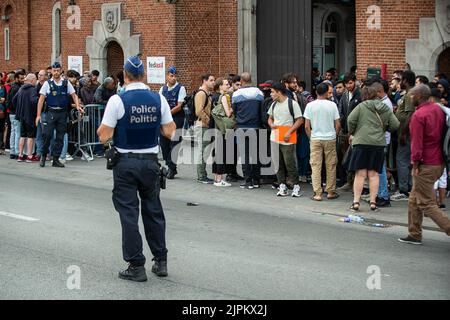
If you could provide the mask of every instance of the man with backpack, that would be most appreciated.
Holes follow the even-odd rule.
[[[60,78],[62,69],[60,62],[55,62],[52,66],[52,79],[44,83],[39,93],[40,97],[38,103],[36,126],[40,125],[41,120],[44,127],[44,141],[43,154],[40,160],[40,166],[45,168],[46,159],[55,128],[56,130],[56,141],[55,146],[52,151],[53,155],[53,167],[61,168],[66,167],[59,160],[63,146],[63,137],[67,130],[67,111],[71,104],[71,96],[75,104],[76,108],[80,113],[85,113],[81,107],[73,86],[68,80]],[[46,119],[41,119],[42,111],[45,100],[47,103]]]
[[[194,128],[196,139],[198,143],[198,156],[199,158],[197,164],[197,182],[205,184],[213,184],[214,180],[208,178],[206,168],[205,154],[204,153],[206,148],[210,142],[206,139],[205,135],[209,128],[211,120],[212,102],[211,93],[214,89],[215,79],[211,74],[206,74],[202,76],[202,85],[192,96],[191,102],[187,102],[187,108],[191,109],[190,105],[193,105],[195,112],[195,116],[196,120],[194,124]],[[194,110],[190,110],[191,114]]]
[[[184,113],[182,108],[185,99],[187,95],[185,87],[178,82],[177,79],[178,75],[177,70],[174,66],[169,66],[167,74],[167,84],[162,87],[161,88],[159,93],[165,97],[171,109],[171,113],[177,129],[182,129],[184,124]],[[178,174],[177,170],[176,159],[172,159],[172,151],[180,141],[172,141],[161,134],[160,141],[161,148],[164,159],[168,168],[167,178],[171,180],[174,179],[176,174]]]
[[[413,175],[413,187],[409,197],[409,236],[399,239],[400,242],[417,245],[422,245],[422,228],[423,216],[425,215],[432,219],[436,224],[450,236],[450,219],[438,208],[434,194],[433,185],[441,176],[444,170],[444,163],[442,147],[442,142],[446,116],[438,104],[428,101],[431,95],[431,91],[429,87],[425,85],[420,85],[410,90],[409,94],[412,104],[417,108],[415,112],[412,116],[409,124],[411,143],[411,161],[413,164],[412,177]]]
[[[302,197],[302,192],[299,183],[299,177],[296,162],[295,142],[291,142],[292,135],[296,135],[296,133],[303,123],[302,113],[299,104],[295,101],[287,97],[286,88],[280,83],[272,85],[271,92],[271,96],[274,102],[268,112],[269,118],[268,122],[272,130],[271,136],[272,148],[272,157],[277,173],[277,177],[279,185],[279,190],[277,196],[283,197],[288,196],[287,177],[290,177],[294,186],[292,194],[293,197]],[[284,136],[277,137],[282,131]],[[283,127],[287,129],[284,134]]]

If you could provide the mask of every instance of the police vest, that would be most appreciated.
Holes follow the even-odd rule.
[[[117,148],[129,150],[137,150],[154,148],[158,146],[161,122],[161,100],[160,95],[152,92],[146,89],[141,90],[131,90],[119,95],[124,105],[125,113],[123,117],[118,121],[115,132],[114,139],[114,143]]]
[[[178,84],[173,90],[169,91],[169,89],[167,85],[163,86],[162,94],[166,99],[169,105],[171,110],[177,106],[179,97],[180,89],[181,91],[182,85]],[[173,115],[171,115],[175,118],[177,117],[184,118],[184,113],[183,108],[181,111]]]
[[[50,88],[50,94],[47,95],[46,100],[47,105],[49,109],[66,109],[70,105],[71,101],[71,97],[68,92],[68,80],[63,80],[62,85],[58,87],[53,80],[47,80]]]

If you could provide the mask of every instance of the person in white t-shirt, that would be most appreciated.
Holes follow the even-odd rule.
[[[306,131],[311,141],[311,158],[310,162],[312,170],[312,178],[314,195],[311,199],[315,201],[322,201],[322,179],[321,175],[323,159],[325,155],[325,161],[327,180],[325,192],[329,195],[326,197],[330,200],[336,199],[340,196],[336,192],[336,168],[337,164],[336,141],[337,133],[341,128],[339,112],[336,104],[329,100],[333,94],[333,87],[325,82],[317,86],[317,92],[318,100],[312,102],[307,105],[304,116],[306,123],[305,125]]]
[[[274,101],[268,111],[269,118],[268,123],[272,130],[271,136],[272,158],[275,164],[279,186],[279,191],[277,196],[288,196],[287,179],[288,175],[292,180],[294,187],[292,197],[302,197],[302,192],[299,183],[299,177],[296,162],[296,152],[294,143],[290,143],[291,137],[301,126],[303,123],[302,113],[299,104],[295,101],[287,97],[286,88],[280,83],[272,85],[271,92],[271,96]],[[281,127],[289,127],[284,137],[279,137],[285,140],[277,139],[277,130]]]

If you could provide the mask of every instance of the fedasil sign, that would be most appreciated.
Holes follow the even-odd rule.
[[[164,84],[165,82],[165,68],[166,66],[165,57],[147,57],[147,83],[152,84]]]

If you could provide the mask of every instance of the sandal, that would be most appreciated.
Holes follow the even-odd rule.
[[[322,197],[318,197],[315,195],[313,195],[310,199],[314,201],[321,202],[323,200]]]
[[[360,208],[360,203],[358,202],[354,202],[350,208],[350,210],[354,212],[358,212]]]
[[[337,193],[333,193],[332,195],[327,197],[328,200],[334,200],[339,198],[341,196]]]
[[[379,208],[378,208],[376,203],[375,202],[371,202],[370,205],[370,210],[373,212],[377,212]]]

